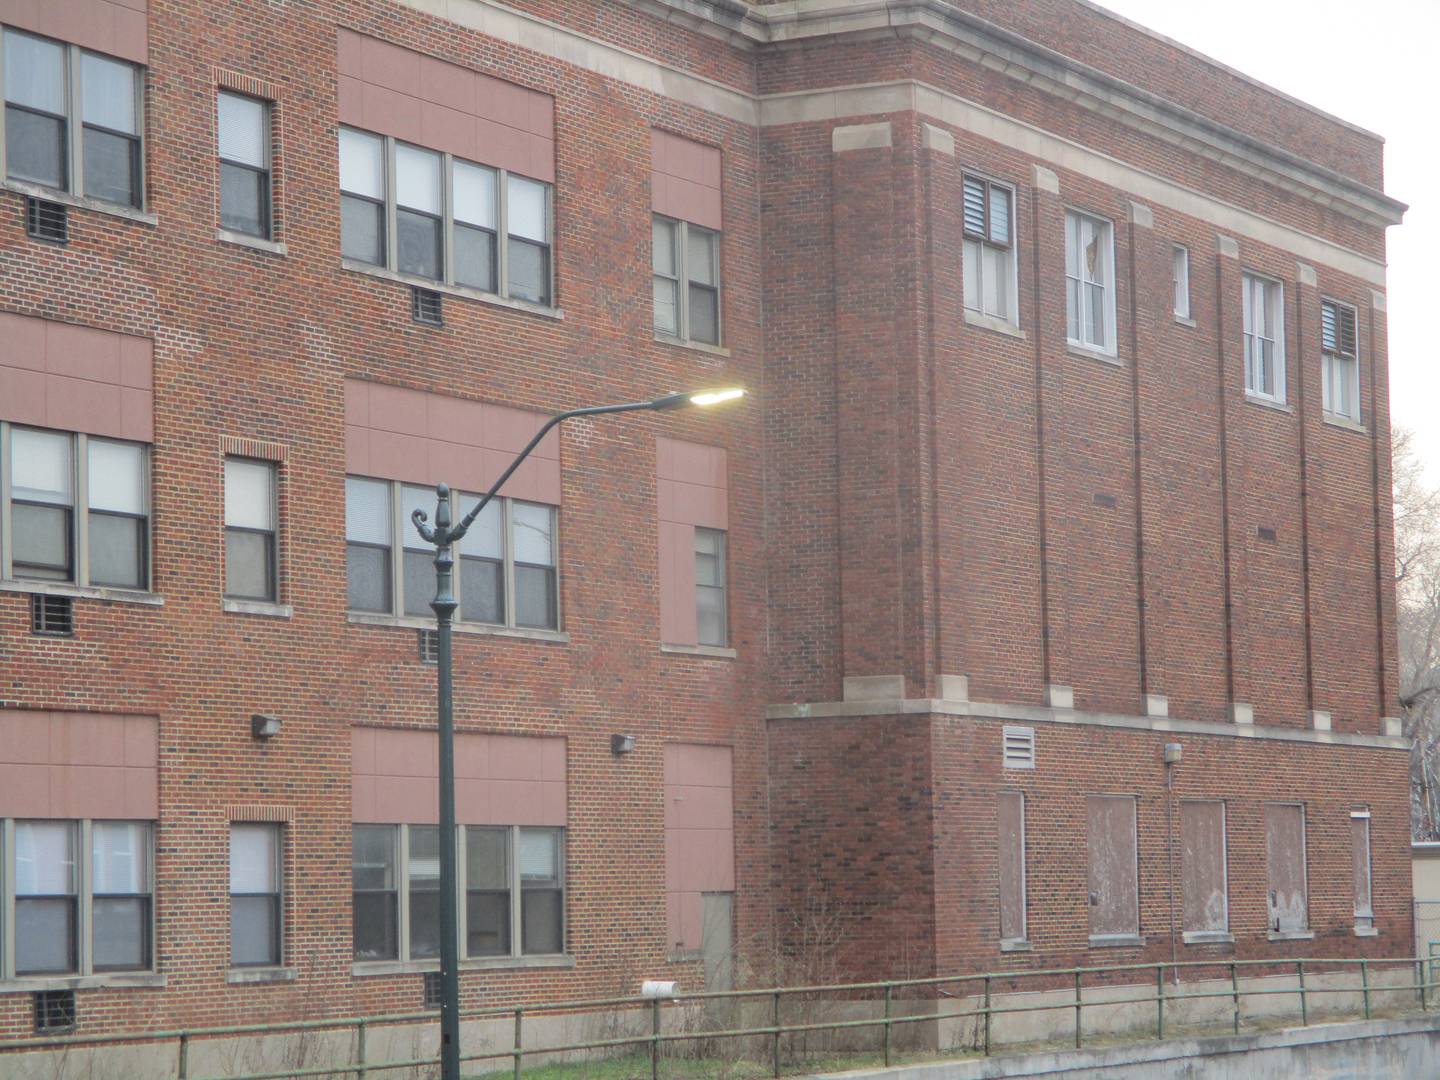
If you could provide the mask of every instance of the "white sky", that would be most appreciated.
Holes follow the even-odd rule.
[[[1410,206],[1403,224],[1388,230],[1388,303],[1390,384],[1393,424],[1413,429],[1432,480],[1440,481],[1440,347],[1435,334],[1424,332],[1425,321],[1440,303],[1440,103],[1440,0],[1371,0],[1359,6],[1352,0],[1207,0],[1198,4],[1173,0],[1099,0],[1106,8],[1181,42],[1275,88],[1385,137],[1385,190]]]

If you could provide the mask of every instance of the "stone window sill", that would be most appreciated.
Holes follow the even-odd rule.
[[[79,586],[63,583],[35,581],[0,580],[0,592],[12,592],[71,597],[79,599],[91,599],[110,602],[138,604],[148,606],[164,606],[164,597],[157,594],[143,591],[106,587]]]
[[[1193,318],[1176,314],[1173,321],[1178,325],[1193,329],[1197,327],[1197,323]]]
[[[490,957],[461,959],[459,966],[460,971],[474,970],[527,969],[573,969],[576,965],[575,956],[567,954],[556,955],[509,957]],[[352,964],[352,976],[364,977],[439,972],[439,960],[412,960],[408,961],[376,961],[356,962]]]
[[[1183,944],[1234,944],[1234,938],[1232,933],[1220,931],[1187,931],[1182,933]]]
[[[1145,936],[1134,934],[1117,934],[1115,935],[1090,935],[1088,939],[1089,948],[1121,948],[1140,947],[1146,944]]]
[[[736,650],[732,648],[703,645],[683,645],[662,643],[659,648],[663,653],[679,655],[686,655],[717,659],[736,659],[738,655]]]
[[[1323,413],[1323,422],[1327,426],[1364,435],[1368,433],[1368,429],[1364,424],[1344,416],[1328,413]]]
[[[164,988],[167,984],[167,975],[155,972],[117,972],[86,975],[45,976],[39,977],[20,977],[0,982],[0,994],[11,993],[30,993],[38,991],[73,990],[100,988]]]
[[[1303,931],[1267,931],[1267,939],[1272,942],[1287,941],[1309,941],[1314,940],[1315,934],[1313,930],[1305,930]]]
[[[1026,333],[1017,326],[1003,318],[965,309],[964,314],[964,320],[967,325],[1013,338],[1022,341],[1028,340]]]
[[[510,627],[471,623],[453,622],[452,631],[457,634],[501,637],[558,643],[570,643],[569,632]],[[435,620],[420,617],[350,612],[347,617],[349,623],[353,625],[384,627],[394,627],[435,631],[437,626]]]
[[[672,950],[667,957],[668,962],[673,963],[678,963],[703,961],[704,957],[702,950],[681,950]]]
[[[716,356],[729,358],[732,352],[726,347],[679,338],[657,331],[654,335],[654,340],[659,343],[671,346],[705,353]]]
[[[226,598],[222,602],[223,610],[228,613],[262,616],[275,618],[290,619],[293,615],[293,609],[291,605],[257,601],[238,600]]]
[[[999,949],[1001,953],[1014,953],[1027,952],[1031,951],[1032,947],[1031,943],[1027,940],[1023,939],[1015,939],[1011,940],[1001,940],[999,944]]]
[[[1,189],[40,199],[123,219],[150,226],[158,225],[158,218],[155,214],[142,210],[83,196],[78,196],[65,192],[13,179],[4,179],[0,184]]]
[[[526,301],[508,298],[463,286],[453,285],[401,273],[363,263],[342,259],[341,266],[346,271],[429,290],[443,295],[476,301],[490,305],[558,320],[565,319],[563,309],[536,304]]]
[[[285,243],[224,229],[217,229],[215,236],[217,241],[279,256],[285,256],[289,253]]]
[[[297,971],[292,968],[265,967],[252,969],[242,968],[231,969],[227,974],[227,983],[233,985],[290,983],[297,980]]]
[[[1067,341],[1067,352],[1071,355],[1095,360],[1113,367],[1121,368],[1125,366],[1124,362],[1118,355],[1083,345],[1073,341]]]
[[[1246,395],[1247,402],[1254,405],[1279,412],[1290,414],[1294,414],[1294,408],[1283,401],[1261,395],[1247,390]]]
[[[1373,926],[1355,926],[1353,929],[1353,935],[1358,938],[1363,938],[1378,937],[1380,932],[1378,928]]]

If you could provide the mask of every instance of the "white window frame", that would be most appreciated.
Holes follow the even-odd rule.
[[[1067,303],[1066,332],[1068,344],[1077,349],[1109,356],[1117,356],[1116,297],[1118,277],[1115,252],[1115,229],[1112,221],[1078,209],[1067,208],[1065,214],[1065,270]],[[1085,221],[1099,228],[1109,279],[1094,280],[1088,277],[1082,262],[1080,246],[1080,229]],[[1095,330],[1085,298],[1086,286],[1100,287],[1104,294],[1103,316],[1106,324],[1100,328],[1105,344],[1094,342]],[[1078,337],[1069,336],[1068,306],[1072,292],[1078,285],[1079,296],[1075,298]],[[1070,272],[1072,252],[1079,276]]]
[[[0,183],[24,190],[34,189],[39,192],[53,191],[79,198],[89,198],[109,206],[118,206],[143,212],[146,208],[146,120],[144,110],[146,68],[131,61],[72,44],[21,28],[5,25],[0,27]],[[16,33],[60,46],[64,52],[62,77],[65,95],[65,153],[66,185],[60,189],[22,179],[9,177],[6,158],[3,35]],[[85,54],[130,67],[135,75],[133,81],[136,134],[124,136],[136,140],[138,151],[134,178],[137,202],[120,203],[87,194],[84,190],[84,126],[82,61]]]
[[[0,581],[20,582],[40,593],[54,587],[92,588],[125,593],[150,593],[153,580],[153,509],[151,503],[151,445],[128,440],[92,437],[103,442],[112,442],[139,448],[142,456],[142,504],[143,508],[142,583],[139,587],[104,585],[92,585],[90,579],[89,536],[89,435],[0,421]],[[11,433],[17,429],[38,431],[65,436],[70,440],[71,482],[71,577],[65,580],[45,578],[16,578],[13,571],[11,464]]]
[[[979,307],[972,307],[964,303],[965,289],[962,288],[962,303],[967,311],[1019,327],[1017,197],[1017,189],[1012,185],[972,170],[962,172],[961,219],[962,247],[962,276],[974,281]],[[1004,252],[1007,276],[1006,284],[1009,310],[1005,312],[987,311],[985,307],[985,286],[984,263],[987,250]],[[985,188],[985,233],[983,237],[966,229],[964,214],[964,183],[968,180],[983,184]],[[990,189],[1000,189],[1008,194],[1009,204],[1008,240],[1002,244],[990,239],[991,200]],[[972,259],[972,244],[976,253]]]
[[[662,275],[654,271],[652,250],[652,281],[657,278],[675,282],[677,291],[676,312],[677,330],[673,333],[657,325],[653,326],[655,335],[663,340],[684,342],[710,348],[722,348],[724,340],[724,325],[723,310],[724,292],[721,274],[723,235],[721,231],[653,212],[652,221],[662,221],[674,228],[676,268],[676,276]],[[689,258],[690,233],[692,229],[714,236],[712,273],[716,298],[716,341],[710,342],[693,338],[691,334]],[[654,231],[652,226],[652,249],[654,241]],[[700,283],[701,287],[712,287]]]
[[[50,985],[93,978],[125,977],[156,973],[157,967],[155,850],[157,826],[155,821],[115,818],[77,819],[22,817],[0,819],[0,983],[33,981]],[[16,851],[15,827],[17,822],[61,822],[72,827],[75,846],[76,971],[70,973],[18,975],[15,969],[16,872],[13,865]],[[92,825],[113,823],[146,825],[148,834],[147,869],[149,906],[147,935],[148,967],[94,969],[93,920],[94,878]]]
[[[1361,413],[1361,389],[1360,374],[1361,356],[1358,307],[1327,297],[1321,297],[1322,406],[1325,415],[1359,424]],[[1348,364],[1347,389],[1353,403],[1353,411],[1344,411],[1334,408],[1334,397],[1332,389],[1334,367]],[[1323,331],[1324,310],[1327,305],[1335,311],[1337,335],[1336,348],[1332,350],[1325,349]],[[1354,348],[1353,355],[1346,357],[1341,346],[1340,328],[1343,313],[1347,313],[1353,322],[1354,332]]]
[[[1192,315],[1190,272],[1190,251],[1185,245],[1175,244],[1172,249],[1173,314],[1177,320],[1191,321]]]
[[[1279,404],[1287,402],[1287,371],[1285,321],[1285,290],[1282,281],[1247,270],[1242,273],[1242,349],[1245,366],[1245,390],[1249,397]],[[1273,372],[1271,389],[1266,389],[1254,359],[1260,351],[1261,341],[1272,341]],[[1265,335],[1255,324],[1254,304],[1257,297],[1262,298],[1267,316],[1273,312],[1273,328],[1271,336]]]
[[[440,286],[464,294],[502,298],[511,303],[547,310],[556,309],[555,220],[555,184],[501,168],[349,125],[341,127],[382,141],[384,212],[384,265],[378,265],[342,256],[342,266],[363,271],[383,270],[399,279],[424,287]],[[397,184],[395,155],[397,143],[439,156],[441,160],[442,278],[431,279],[398,270]],[[494,230],[496,290],[489,292],[456,281],[454,272],[455,230],[453,179],[455,161],[491,171],[496,177]],[[510,296],[510,278],[509,181],[512,175],[518,179],[542,185],[545,190],[546,299],[542,302]]]

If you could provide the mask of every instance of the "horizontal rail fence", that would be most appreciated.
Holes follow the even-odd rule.
[[[1084,1012],[1123,1006],[1154,1007],[1154,1038],[1165,1038],[1168,1012],[1184,1002],[1211,1000],[1227,1002],[1231,1029],[1241,1031],[1245,1000],[1284,994],[1297,1000],[1301,1024],[1309,1024],[1311,1002],[1325,995],[1346,994],[1360,997],[1359,1014],[1370,1020],[1376,995],[1410,995],[1427,1012],[1440,982],[1440,948],[1427,956],[1371,959],[1211,960],[982,973],[860,983],[687,993],[667,998],[618,997],[463,1010],[461,1020],[513,1021],[513,1047],[460,1056],[463,1063],[508,1061],[515,1077],[520,1077],[526,1058],[644,1048],[656,1079],[666,1047],[709,1040],[753,1039],[767,1044],[774,1077],[782,1074],[782,1039],[814,1033],[878,1028],[878,1046],[871,1047],[889,1066],[895,1056],[894,1031],[911,1024],[969,1020],[974,1022],[973,1051],[991,1054],[993,1025],[1000,1016],[1071,1011],[1074,1046],[1084,1045]],[[0,1042],[0,1074],[5,1054],[174,1043],[175,1080],[288,1080],[299,1077],[381,1078],[387,1072],[438,1065],[439,1055],[368,1061],[366,1045],[375,1029],[438,1022],[437,1012],[423,1012],[105,1035],[36,1037]],[[352,1061],[206,1077],[191,1070],[192,1051],[206,1040],[326,1031],[347,1032]],[[541,1017],[593,1014],[617,1010],[647,1017],[646,1030],[610,1037],[525,1047],[526,1021]],[[703,1030],[666,1030],[665,1014],[708,1002],[757,1003],[768,1023]],[[826,994],[840,1001],[865,1002],[883,1010],[875,1017],[785,1023],[782,1005],[787,1001],[813,1001]],[[933,1001],[937,1006],[964,998],[979,1002],[976,1006],[899,1014],[895,1006],[905,1001]],[[1243,987],[1241,976],[1293,978],[1293,986]],[[997,1005],[996,996],[1046,992],[1047,1001]],[[1085,999],[1085,992],[1110,987],[1127,992],[1128,996]],[[1405,971],[1407,981],[1375,983],[1377,971]],[[1218,981],[1220,988],[1186,990],[1181,975],[1191,975],[1190,985]],[[1317,985],[1317,977],[1346,975],[1345,985]]]

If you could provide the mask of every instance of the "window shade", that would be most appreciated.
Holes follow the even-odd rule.
[[[267,463],[231,458],[225,461],[225,525],[273,532],[275,525],[275,510],[272,486],[273,468]]]
[[[343,191],[378,200],[385,198],[384,184],[383,140],[377,136],[342,128],[339,133],[340,185]]]
[[[91,438],[88,444],[88,496],[90,509],[138,515],[144,514],[144,452],[140,446]]]
[[[149,826],[143,823],[129,822],[97,822],[92,825],[92,854],[93,892],[97,894],[136,894],[149,892]]]
[[[67,822],[17,822],[15,826],[15,891],[17,895],[71,895],[75,890],[74,859],[74,826]]]
[[[67,505],[71,502],[72,480],[70,436],[58,433],[17,428],[11,428],[11,463],[12,497],[18,500]]]
[[[439,215],[442,211],[440,156],[436,153],[401,144],[395,146],[396,198],[400,205],[431,215]]]
[[[271,893],[277,891],[277,829],[269,825],[233,825],[231,831],[230,858],[230,889],[232,893]]]
[[[553,566],[552,523],[554,518],[550,507],[516,502],[511,505],[514,536],[514,556],[516,561],[532,565]]]
[[[546,185],[517,176],[511,175],[508,179],[508,230],[512,235],[542,243],[548,242],[546,224]]]
[[[267,163],[266,110],[263,104],[253,99],[234,94],[222,93],[217,96],[217,137],[219,154],[222,158],[259,169],[265,168]]]
[[[990,210],[990,223],[989,238],[993,243],[1006,244],[1010,243],[1010,193],[1002,188],[991,186],[989,190]]]
[[[389,545],[391,532],[390,507],[390,486],[387,482],[351,477],[346,478],[346,538],[350,541],[383,545]]]
[[[494,170],[460,161],[455,161],[453,169],[453,187],[454,215],[456,220],[494,230],[496,224],[495,198],[496,194],[496,175]]]
[[[501,498],[495,497],[477,517],[466,534],[459,542],[459,549],[462,556],[496,559],[503,558]],[[477,496],[461,496],[459,503],[457,520],[468,514],[480,502]]]
[[[522,880],[554,880],[558,878],[558,835],[552,830],[527,830],[521,830],[519,850],[519,866]]]
[[[412,520],[412,514],[417,509],[424,512],[429,523],[433,525],[436,508],[436,495],[430,488],[406,485],[401,487],[401,536],[404,548],[411,550],[429,552],[433,551],[432,545],[427,544],[416,529]]]
[[[137,134],[136,113],[135,70],[131,65],[114,61],[91,53],[83,53],[81,66],[83,90],[83,122],[134,135]]]
[[[63,46],[9,30],[4,30],[4,83],[6,100],[48,113],[61,115],[65,113],[64,62]]]

